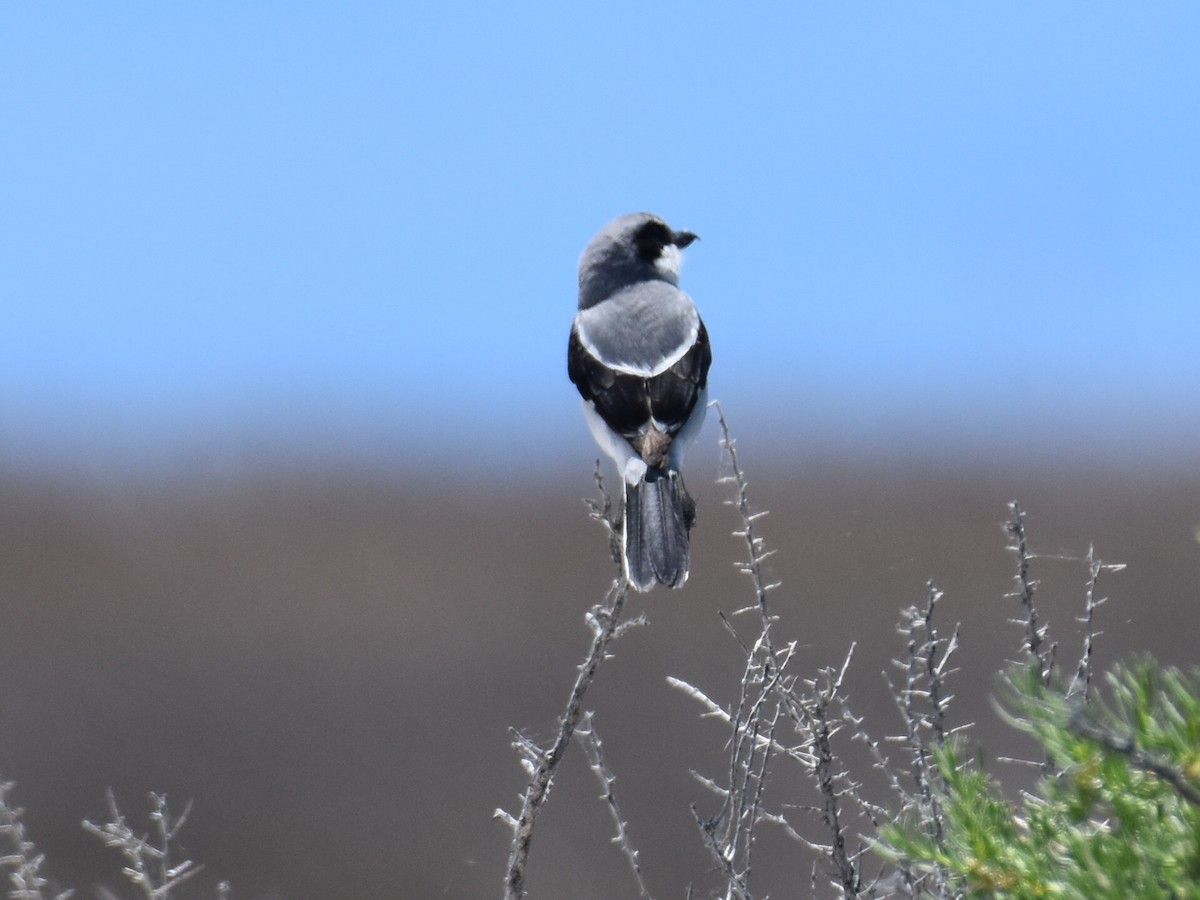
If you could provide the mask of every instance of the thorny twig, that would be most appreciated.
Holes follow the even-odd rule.
[[[166,795],[149,794],[153,809],[149,814],[157,833],[157,841],[152,844],[147,836],[139,836],[129,826],[119,809],[113,792],[109,790],[107,794],[109,809],[109,821],[98,825],[84,819],[83,827],[98,837],[108,846],[119,849],[128,863],[123,870],[127,878],[140,889],[147,900],[168,900],[172,889],[197,874],[204,867],[195,865],[189,860],[173,865],[170,858],[171,844],[187,820],[191,807],[190,802],[179,817],[173,819],[168,808]]]
[[[734,498],[725,502],[736,509],[741,519],[743,528],[733,533],[744,540],[747,552],[746,562],[736,564],[739,570],[749,575],[752,581],[755,597],[763,622],[763,634],[769,650],[769,630],[770,618],[767,613],[767,594],[780,586],[778,582],[768,583],[764,574],[763,563],[776,552],[766,549],[763,539],[755,534],[755,523],[767,515],[766,511],[752,512],[748,495],[748,482],[738,460],[735,442],[731,435],[719,402],[714,401],[709,405],[716,410],[721,431],[721,447],[725,452],[730,468],[730,474],[721,478],[720,483],[734,485]]]
[[[597,458],[593,475],[599,495],[599,499],[588,498],[584,501],[588,507],[590,517],[601,524],[606,530],[611,558],[617,569],[619,578],[623,572],[622,555],[621,516],[624,512],[619,505],[617,515],[613,515],[613,502],[604,485],[600,460]]]
[[[860,852],[850,853],[846,845],[846,826],[842,820],[840,781],[848,781],[846,775],[835,767],[837,757],[832,746],[832,738],[839,731],[840,725],[831,722],[828,714],[830,706],[842,696],[842,683],[853,653],[853,645],[836,677],[831,670],[824,670],[824,687],[815,692],[813,699],[805,707],[813,742],[813,752],[817,762],[813,772],[823,799],[823,820],[831,837],[831,844],[825,851],[835,867],[839,884],[846,898],[857,897],[863,887],[858,861]]]
[[[531,779],[523,794],[521,810],[516,817],[498,808],[493,814],[511,827],[513,835],[505,881],[505,900],[519,900],[524,894],[525,875],[537,816],[547,797],[555,775],[583,713],[583,699],[607,653],[607,646],[627,628],[645,623],[644,616],[628,622],[620,621],[629,586],[621,570],[619,524],[612,516],[612,501],[605,489],[598,460],[594,477],[601,499],[587,501],[591,517],[605,526],[611,551],[618,573],[602,603],[592,608],[586,618],[592,632],[592,643],[578,673],[559,723],[558,733],[550,748],[543,748],[512,728],[513,745]],[[640,885],[641,879],[635,857],[634,862]]]
[[[732,711],[719,713],[731,729],[725,787],[696,774],[705,785],[716,791],[722,799],[721,809],[711,817],[703,817],[694,805],[693,812],[706,844],[726,883],[727,897],[744,899],[751,896],[748,883],[756,823],[763,817],[762,800],[768,766],[774,748],[778,746],[775,736],[790,680],[783,675],[794,652],[794,644],[778,652],[771,642],[767,595],[775,586],[766,583],[762,563],[771,553],[754,531],[756,521],[765,514],[750,512],[746,480],[738,462],[735,446],[719,403],[713,403],[721,428],[721,444],[732,472],[720,481],[734,486],[734,498],[726,502],[738,509],[743,529],[734,533],[744,540],[748,558],[737,567],[751,578],[762,628],[752,646],[741,645],[747,657],[738,700]],[[720,709],[701,692],[676,678],[670,682],[686,690],[713,709]],[[738,638],[727,618],[721,616],[728,629]]]
[[[842,795],[857,788],[838,767],[831,741],[843,723],[828,716],[829,706],[840,697],[842,682],[853,648],[839,671],[824,670],[822,683],[798,680],[787,671],[796,654],[795,642],[777,648],[770,633],[775,619],[769,608],[768,596],[779,584],[766,581],[764,562],[772,554],[756,531],[756,524],[766,513],[751,511],[748,484],[721,408],[715,402],[729,474],[720,480],[733,486],[733,498],[726,502],[737,510],[742,527],[733,533],[744,542],[747,558],[736,566],[751,578],[755,604],[734,614],[758,609],[760,629],[753,643],[742,642],[725,616],[721,618],[742,648],[746,660],[737,701],[727,712],[698,689],[676,678],[670,682],[704,703],[708,714],[721,717],[731,729],[725,787],[701,776],[695,776],[723,799],[721,809],[709,819],[695,813],[707,845],[726,882],[727,898],[750,898],[749,882],[756,824],[763,821],[776,824],[833,862],[837,882],[847,896],[857,896],[862,887],[857,861],[860,851],[850,851],[842,809]],[[775,753],[799,762],[816,784],[822,796],[821,816],[831,837],[830,844],[817,845],[801,837],[781,814],[765,811],[763,802],[768,766]],[[790,720],[801,740],[794,746],[776,737],[783,720]]]
[[[1092,662],[1095,638],[1102,633],[1095,629],[1095,615],[1097,608],[1105,602],[1106,598],[1097,596],[1098,579],[1103,571],[1118,572],[1125,568],[1124,564],[1105,564],[1095,556],[1094,547],[1090,545],[1086,559],[1089,573],[1086,587],[1084,615],[1077,620],[1084,626],[1083,646],[1080,659],[1072,682],[1066,692],[1068,698],[1082,693],[1084,703],[1089,702],[1092,679]]]
[[[523,896],[526,871],[537,816],[548,795],[553,780],[582,714],[584,697],[594,678],[611,640],[619,633],[621,613],[627,596],[628,585],[624,578],[617,578],[612,584],[603,604],[593,608],[587,619],[592,630],[592,642],[586,657],[580,668],[559,723],[558,733],[552,745],[544,750],[513,729],[513,744],[531,777],[523,796],[521,811],[514,817],[500,809],[494,814],[512,827],[513,836],[505,882],[505,900],[518,900]]]
[[[933,781],[934,770],[930,762],[931,752],[922,730],[931,731],[934,745],[943,746],[946,738],[944,723],[949,699],[943,696],[943,668],[957,645],[958,626],[943,649],[932,623],[935,606],[943,593],[930,581],[926,608],[922,612],[913,607],[906,611],[901,629],[907,638],[907,662],[896,661],[906,672],[905,685],[898,695],[906,725],[906,738],[912,760],[912,777],[917,787],[922,820],[927,823],[940,846],[944,838],[944,824]]]
[[[942,593],[932,581],[927,584],[928,594],[924,611],[912,606],[904,612],[899,630],[906,638],[906,659],[893,661],[905,674],[904,689],[893,691],[906,724],[905,740],[911,759],[910,775],[916,788],[916,795],[904,795],[904,808],[915,810],[919,820],[940,848],[945,843],[945,824],[939,798],[936,767],[931,762],[934,748],[944,746],[947,736],[945,723],[950,697],[944,694],[945,667],[958,645],[959,629],[957,624],[949,639],[940,639],[933,623],[934,613]],[[940,866],[933,871],[934,882],[940,896],[947,894],[946,874]],[[916,875],[902,868],[902,875],[912,884],[917,883]]]
[[[14,785],[10,782],[0,783],[0,835],[8,840],[11,850],[0,857],[0,869],[8,869],[11,887],[8,896],[14,900],[45,900],[46,896],[43,889],[48,887],[48,882],[40,873],[45,860],[44,854],[38,853],[35,845],[27,838],[21,817],[24,811],[9,804],[8,795]],[[67,900],[74,892],[66,891],[54,895],[54,900]]]
[[[653,900],[643,879],[639,859],[639,853],[634,847],[628,831],[628,827],[620,812],[614,791],[615,777],[604,760],[602,744],[594,725],[594,715],[590,710],[583,717],[575,732],[575,738],[583,747],[591,769],[599,781],[603,792],[601,797],[605,802],[615,823],[616,834],[612,841],[618,844],[630,865],[642,897]]]
[[[1045,647],[1048,626],[1039,623],[1039,618],[1034,598],[1038,583],[1030,577],[1030,562],[1033,557],[1028,548],[1025,529],[1025,512],[1017,501],[1010,501],[1009,506],[1009,518],[1004,525],[1013,542],[1008,548],[1017,557],[1017,572],[1015,578],[1018,590],[1013,595],[1019,597],[1025,611],[1024,621],[1026,629],[1025,647],[1036,663],[1043,684],[1048,686],[1054,664],[1055,646]]]

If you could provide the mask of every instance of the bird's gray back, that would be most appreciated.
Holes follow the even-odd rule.
[[[667,370],[686,354],[696,340],[700,324],[698,312],[688,295],[667,281],[643,281],[624,288],[601,302],[580,310],[576,315],[575,324],[581,343],[598,360],[617,370],[651,377]]]

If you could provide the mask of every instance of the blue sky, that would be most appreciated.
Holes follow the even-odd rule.
[[[1177,3],[752,4],[6,3],[0,9],[0,456],[160,455],[248,445],[465,460],[483,456],[478,424],[501,449],[546,461],[592,452],[564,366],[578,255],[591,234],[616,214],[647,208],[703,237],[689,252],[682,282],[699,304],[714,341],[713,389],[736,425],[775,452],[844,446],[876,452],[1040,448],[1195,456],[1200,434],[1200,5]]]

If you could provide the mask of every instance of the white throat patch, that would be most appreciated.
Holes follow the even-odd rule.
[[[655,268],[666,278],[674,284],[678,284],[683,259],[683,255],[679,248],[674,245],[668,245],[663,248],[661,255],[654,262]]]

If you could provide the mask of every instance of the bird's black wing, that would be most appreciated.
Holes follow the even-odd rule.
[[[610,368],[586,350],[573,327],[568,348],[568,375],[584,399],[593,403],[598,414],[616,432],[627,438],[635,437],[653,417],[672,436],[688,421],[705,386],[711,361],[711,350],[706,329],[701,320],[693,347],[670,368],[652,377],[623,373]]]

